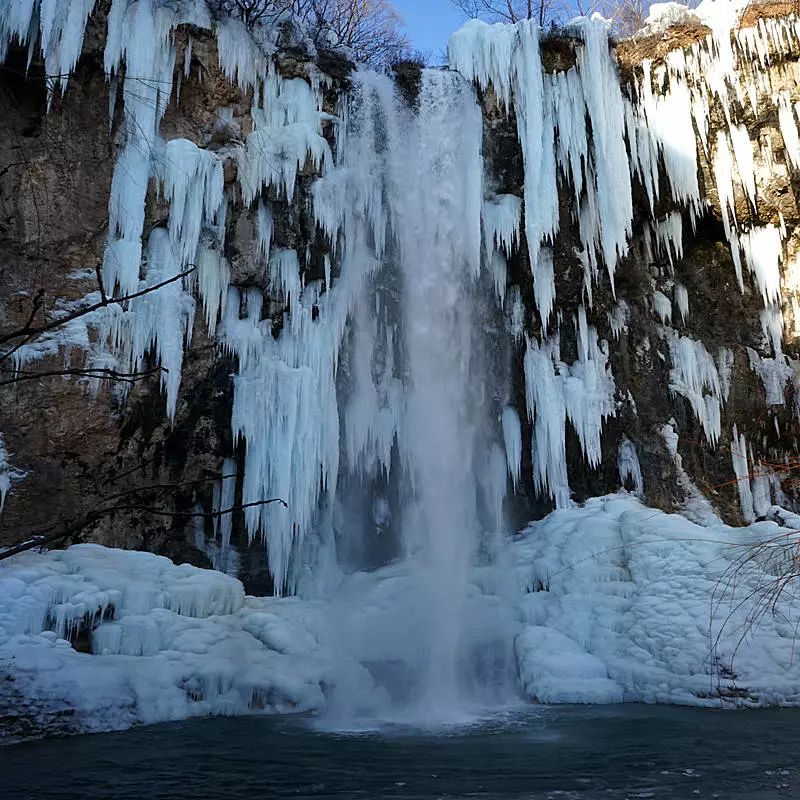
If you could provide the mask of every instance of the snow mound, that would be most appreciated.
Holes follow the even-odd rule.
[[[138,723],[151,723],[212,714],[244,714],[262,710],[286,712],[317,708],[324,704],[321,683],[327,669],[317,656],[316,640],[308,631],[316,606],[292,601],[246,599],[240,582],[223,574],[174,563],[152,554],[114,550],[93,545],[79,545],[62,552],[23,555],[0,565],[0,673],[11,679],[0,694],[0,707],[42,721],[45,730],[59,712],[68,711],[75,731],[124,729]]]
[[[389,713],[392,689],[380,674],[413,675],[424,657],[420,621],[431,613],[417,567],[410,561],[343,577],[330,599],[310,600],[245,597],[240,582],[223,574],[172,563],[155,555],[80,545],[59,553],[27,554],[0,564],[0,713],[40,722],[41,731],[53,730],[54,721],[69,719],[72,732],[106,730],[197,716],[314,711],[343,716]],[[470,576],[461,645],[463,675],[492,663],[499,674],[517,676],[516,692],[538,703],[662,702],[706,706],[800,705],[800,663],[795,656],[798,607],[788,591],[754,627],[748,627],[781,567],[782,550],[771,543],[797,542],[800,518],[775,507],[767,511],[777,522],[763,521],[735,529],[718,522],[707,527],[646,507],[631,495],[620,493],[557,511],[532,524],[510,543],[508,565],[475,567]]]
[[[620,495],[590,500],[584,507],[559,510],[528,528],[516,546],[515,562],[525,594],[518,607],[529,626],[516,642],[521,679],[527,695],[545,702],[659,702],[698,705],[741,704],[800,704],[800,664],[795,656],[798,609],[789,591],[777,603],[774,610],[749,627],[780,566],[778,547],[765,546],[756,559],[737,561],[765,543],[797,538],[798,534],[773,522],[760,522],[738,529],[719,524],[703,528],[682,517],[646,508],[631,497]]]
[[[645,21],[644,35],[651,35],[663,32],[674,25],[697,21],[697,14],[682,3],[674,2],[664,2],[662,3],[655,3],[650,6],[649,14]]]
[[[654,35],[664,33],[672,26],[685,24],[700,23],[716,30],[724,29],[731,30],[738,22],[741,15],[749,5],[750,0],[704,0],[695,9],[689,8],[685,2],[670,2],[652,3],[643,28],[637,35]]]

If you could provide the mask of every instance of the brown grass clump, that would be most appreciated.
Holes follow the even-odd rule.
[[[630,70],[636,65],[647,59],[656,61],[665,58],[668,53],[674,50],[687,48],[697,42],[702,41],[712,32],[698,21],[688,21],[668,28],[665,32],[646,36],[633,37],[620,41],[617,46],[617,57],[623,70]]]
[[[739,28],[754,27],[760,19],[764,19],[784,17],[794,13],[800,14],[800,2],[797,0],[774,0],[766,2],[754,2],[749,5],[743,14],[740,19]]]

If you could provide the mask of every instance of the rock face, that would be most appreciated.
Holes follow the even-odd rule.
[[[89,367],[89,356],[67,334],[48,340],[20,370],[48,376],[0,386],[0,427],[11,464],[11,492],[0,520],[0,543],[7,545],[66,522],[80,520],[105,505],[129,506],[94,521],[66,541],[97,541],[110,546],[146,550],[208,568],[213,560],[204,550],[206,533],[213,539],[213,525],[200,514],[211,509],[224,457],[235,452],[230,423],[234,361],[219,350],[198,313],[183,363],[181,395],[173,421],[166,416],[158,374],[138,382],[96,381],[48,373]],[[27,49],[11,45],[1,83],[6,113],[0,140],[4,168],[0,177],[2,212],[0,311],[4,333],[23,327],[40,290],[44,301],[33,323],[48,324],[65,308],[72,309],[97,290],[96,271],[103,262],[109,226],[109,199],[125,111],[119,80],[107,81],[103,66],[110,2],[104,2],[90,18],[80,58],[65,93],[56,92],[49,104],[44,64],[38,60],[26,71]],[[159,128],[164,139],[186,139],[216,153],[249,132],[252,97],[233,85],[221,71],[215,40],[205,31],[186,24],[176,30],[176,88]],[[225,192],[232,200],[225,238],[234,286],[267,290],[266,271],[253,250],[254,215],[242,206],[233,157],[225,159]],[[303,208],[312,175],[301,173],[296,204],[276,204],[273,241],[279,246],[298,248],[314,241],[315,230]],[[233,514],[233,541],[245,554],[239,576],[251,592],[269,594],[272,588],[263,547],[247,541],[240,510]],[[170,210],[152,179],[147,193],[145,233],[165,223]],[[322,53],[317,56],[335,78],[329,93],[332,108],[352,66],[338,55]],[[4,364],[6,382],[14,374],[11,356]],[[288,55],[279,68],[299,69]],[[89,326],[90,351],[99,334]],[[312,247],[309,258],[321,264],[321,255]],[[308,58],[298,67],[305,74]],[[151,513],[154,508],[175,516]]]
[[[690,25],[620,45],[620,79],[632,116],[626,121],[634,210],[628,254],[616,265],[614,287],[606,275],[587,278],[580,229],[565,176],[560,178],[559,231],[552,248],[556,292],[554,312],[544,323],[538,313],[528,246],[523,232],[508,259],[508,285],[517,285],[524,305],[524,333],[533,340],[557,337],[562,363],[577,360],[580,312],[605,342],[615,386],[614,413],[604,421],[599,467],[587,464],[578,436],[569,423],[565,448],[570,487],[576,501],[615,490],[624,482],[656,507],[706,513],[708,501],[730,523],[765,514],[773,500],[793,503],[797,418],[795,391],[800,315],[800,216],[797,205],[800,188],[800,28],[791,14],[730,33],[736,67],[730,75],[715,74],[725,57],[723,35]],[[230,432],[237,357],[218,346],[199,303],[182,367],[180,391],[173,420],[166,413],[158,373],[132,384],[50,375],[0,387],[0,428],[14,473],[0,524],[0,546],[113,505],[121,507],[86,524],[72,539],[146,550],[202,566],[214,562],[217,524],[208,514],[218,508],[225,458],[236,473],[233,502],[241,503],[245,448]],[[88,23],[80,57],[66,89],[49,95],[45,67],[38,55],[26,70],[27,49],[13,41],[0,80],[5,112],[0,132],[0,317],[5,331],[24,324],[40,289],[45,293],[34,323],[48,322],[95,291],[109,236],[109,200],[131,99],[130,79],[120,67],[108,82],[103,65],[109,3],[99,3]],[[271,188],[246,199],[240,145],[253,130],[254,86],[232,80],[231,54],[217,54],[217,38],[204,25],[179,21],[175,28],[173,87],[159,130],[164,140],[185,139],[222,160],[226,214],[221,232],[231,285],[248,297],[264,297],[261,319],[271,319],[277,336],[289,301],[285,289],[269,279],[260,243],[261,207],[270,209],[272,250],[299,252],[302,283],[338,278],[337,260],[311,213],[311,186],[322,165],[304,149],[293,194]],[[492,86],[482,92],[486,183],[496,195],[524,196],[523,156],[514,109],[501,108]],[[276,56],[277,69],[288,78],[322,86],[323,138],[335,146],[334,114],[348,86],[350,64],[331,53],[319,54],[316,64],[289,50]],[[509,510],[519,523],[553,508],[549,497],[533,488],[532,429],[526,409],[524,336],[514,349],[513,396],[522,424],[522,482]],[[21,375],[86,367],[102,332],[89,324],[82,339],[51,337],[20,365]],[[239,574],[249,592],[268,593],[273,590],[262,545],[248,546],[243,512],[232,513],[231,540],[243,554]],[[579,42],[562,37],[542,43],[542,62],[549,74],[574,70]],[[150,178],[143,235],[166,224],[171,210],[156,179]],[[410,66],[397,70],[402,95],[412,106],[420,75]],[[692,175],[676,177],[680,157],[696,165],[697,197],[680,194]],[[672,136],[684,143],[687,124],[693,132],[694,152],[670,152]],[[636,125],[647,127],[656,144],[632,139]],[[650,146],[656,154],[648,166],[641,154]],[[157,367],[157,355],[151,351],[143,365]]]

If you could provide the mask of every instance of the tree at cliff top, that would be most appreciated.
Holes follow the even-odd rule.
[[[643,27],[651,7],[657,0],[450,0],[453,4],[471,18],[481,18],[489,20],[515,23],[523,19],[533,19],[541,26],[563,24],[576,15],[589,15],[596,12],[601,14],[613,21],[618,31],[624,35],[630,35]],[[678,0],[683,4],[691,7],[697,4],[694,0]]]
[[[337,47],[349,47],[357,61],[380,67],[397,61],[407,56],[410,51],[410,42],[402,31],[403,19],[389,0],[215,0],[218,11],[240,17],[249,27],[259,24],[273,24],[287,18],[297,20],[309,31],[316,45],[324,43]]]

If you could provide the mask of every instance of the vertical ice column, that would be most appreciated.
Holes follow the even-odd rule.
[[[739,434],[735,424],[732,433],[731,452],[733,469],[736,479],[741,511],[745,522],[750,523],[756,519],[753,505],[753,496],[750,481],[750,474],[746,439],[744,434]]]

